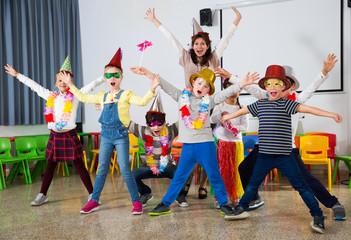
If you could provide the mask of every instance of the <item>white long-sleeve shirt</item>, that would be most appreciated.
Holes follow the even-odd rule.
[[[21,82],[27,86],[33,91],[37,93],[38,96],[46,100],[47,100],[49,96],[52,91],[49,90],[43,87],[39,84],[27,77],[19,73],[17,77],[20,82]],[[65,105],[66,101],[65,97],[66,93],[59,92],[59,95],[55,98],[54,105],[54,118],[55,122],[50,122],[48,124],[48,129],[57,130],[54,123],[59,122]],[[73,107],[71,111],[71,114],[66,126],[62,128],[68,130],[76,128],[76,122],[77,112],[79,101],[75,96],[73,102]],[[80,89],[81,91],[87,93],[91,91],[96,87],[103,83],[105,78],[100,77],[93,81],[86,86]]]
[[[312,83],[304,90],[300,93],[295,92],[296,96],[296,102],[304,104],[305,102],[311,98],[313,94],[329,76],[330,75],[324,75],[321,71],[316,77]],[[267,98],[267,94],[266,91],[260,88],[256,85],[249,85],[243,88],[243,89],[256,98],[259,99]],[[298,115],[294,113],[291,117],[292,125],[291,123],[292,129],[292,139],[293,147],[295,147],[294,140],[294,138],[296,134],[298,123]]]
[[[229,142],[241,142],[242,140],[242,136],[241,132],[246,132],[248,128],[248,115],[246,114],[230,120],[232,124],[238,131],[239,132],[237,136],[234,136],[234,134],[222,126],[221,125],[216,128],[214,132],[214,135],[219,139]],[[225,103],[227,102],[222,102],[214,108],[213,112],[210,118],[211,123],[216,124],[221,122],[222,116],[222,112],[226,112],[231,113],[236,111],[240,109],[239,105],[232,105]]]

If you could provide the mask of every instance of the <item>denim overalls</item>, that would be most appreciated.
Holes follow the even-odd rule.
[[[121,173],[126,183],[133,202],[140,201],[140,199],[137,188],[136,182],[130,170],[129,155],[129,139],[128,130],[120,120],[118,112],[118,100],[123,92],[121,89],[116,96],[117,102],[105,103],[107,93],[105,93],[103,100],[104,103],[103,110],[99,119],[102,128],[101,137],[99,159],[99,169],[96,178],[92,197],[92,201],[98,202],[102,190],[105,183],[106,177],[109,170],[112,156],[114,148],[116,148]]]

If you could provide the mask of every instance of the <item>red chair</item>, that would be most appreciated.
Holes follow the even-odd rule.
[[[329,148],[327,152],[327,157],[331,159],[334,159],[334,167],[338,165],[336,165],[336,160],[335,156],[336,156],[335,152],[336,142],[336,136],[335,134],[327,133],[319,132],[321,133],[310,133],[305,135],[315,135],[324,136],[328,137],[329,143]],[[340,175],[338,167],[337,170],[337,177],[334,182],[335,185],[339,180],[340,182]]]

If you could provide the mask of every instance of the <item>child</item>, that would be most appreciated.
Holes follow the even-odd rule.
[[[215,107],[210,118],[211,122],[219,125],[213,130],[214,136],[218,139],[217,146],[217,157],[221,174],[227,191],[228,197],[231,202],[237,202],[244,192],[239,175],[238,168],[239,164],[244,160],[244,151],[241,133],[247,131],[248,125],[248,116],[244,115],[228,122],[224,125],[221,121],[222,116],[230,112],[236,111],[242,108],[239,102],[239,96],[240,92],[238,92],[229,98],[224,102]],[[225,78],[223,85],[224,89],[225,89],[234,84],[234,80],[232,79]],[[219,208],[217,200],[214,207]]]
[[[190,79],[193,88],[186,88],[182,92],[166,81],[160,78],[160,85],[163,90],[179,103],[179,142],[183,142],[182,152],[176,174],[172,180],[167,192],[162,201],[156,208],[149,212],[149,215],[158,215],[170,213],[170,206],[176,199],[181,189],[195,165],[198,163],[204,168],[213,187],[220,206],[221,214],[228,214],[232,212],[232,208],[227,204],[228,200],[224,184],[218,168],[218,163],[216,157],[216,150],[209,119],[207,119],[209,112],[212,108],[237,92],[243,87],[249,84],[252,84],[254,80],[258,78],[257,72],[251,75],[247,74],[244,80],[216,94],[212,95],[215,90],[214,86],[215,76],[213,72],[209,69],[204,69],[198,74],[192,75]],[[153,78],[153,74],[144,68],[136,67],[131,71]],[[194,117],[198,119],[194,121]]]
[[[141,180],[152,178],[168,178],[173,179],[175,172],[177,168],[170,153],[173,140],[178,136],[178,122],[166,127],[165,114],[163,111],[159,93],[158,93],[150,109],[145,116],[146,120],[147,126],[142,126],[132,121],[130,122],[129,131],[144,142],[146,154],[145,153],[146,161],[146,165],[133,170],[132,173],[135,178],[143,207],[146,206],[146,203],[153,198],[150,187],[149,187]],[[188,205],[182,190],[176,200],[181,207],[187,207]]]
[[[197,74],[206,67],[212,70],[220,65],[220,59],[229,43],[240,22],[242,17],[240,13],[236,8],[232,7],[232,8],[236,15],[234,22],[229,27],[227,31],[216,46],[214,51],[211,50],[211,41],[208,33],[203,31],[194,18],[193,21],[193,32],[194,34],[191,38],[191,48],[189,51],[183,48],[179,42],[165,26],[163,26],[155,16],[155,9],[147,9],[145,18],[154,23],[155,26],[162,32],[176,52],[179,57],[179,64],[184,68],[185,83],[186,87],[191,87],[189,80],[193,74]],[[202,175],[198,195],[199,199],[203,199],[207,198],[207,191],[206,187],[208,178],[207,177],[206,171],[202,171]],[[186,187],[185,194],[188,193],[193,174],[189,178]]]
[[[292,116],[292,141],[293,147],[292,151],[294,158],[298,165],[300,170],[303,175],[305,180],[312,190],[315,196],[324,206],[333,210],[334,220],[346,220],[346,215],[344,206],[340,204],[337,198],[331,194],[319,180],[307,169],[300,156],[299,149],[294,146],[294,137],[297,131],[298,117],[296,114]],[[283,92],[283,96],[299,103],[305,103],[329,76],[328,74],[333,68],[338,60],[336,58],[336,54],[329,54],[326,61],[324,61],[322,70],[308,87],[299,94],[295,92],[299,87],[299,82],[295,76],[293,69],[288,66],[284,66],[286,77],[291,82],[291,87]],[[258,150],[258,145],[245,159],[239,167],[240,176],[245,190],[252,173],[256,161]],[[259,99],[266,98],[266,91],[254,86],[248,86],[243,89]],[[258,208],[264,204],[258,194],[250,203],[249,209],[253,209]],[[220,69],[221,75],[229,77],[231,75]]]
[[[62,162],[73,161],[74,165],[79,173],[80,177],[88,192],[90,198],[93,191],[92,183],[88,172],[85,167],[82,159],[83,155],[82,146],[77,134],[76,125],[77,110],[79,102],[77,98],[69,91],[69,87],[63,80],[61,76],[62,71],[72,76],[69,55],[67,57],[58,73],[56,75],[56,85],[57,90],[51,91],[47,89],[25,76],[16,72],[14,68],[8,64],[5,66],[6,72],[13,76],[36,92],[38,96],[47,100],[46,107],[44,112],[46,121],[50,130],[50,136],[47,145],[45,157],[48,161],[44,175],[41,189],[35,200],[31,202],[31,206],[39,206],[47,202],[48,203],[47,192],[53,178],[55,167],[56,169],[57,162]],[[86,93],[93,90],[97,86],[103,83],[103,78],[98,78],[98,79],[89,84],[81,89],[81,91]]]
[[[252,176],[243,196],[238,204],[235,208],[233,214],[226,215],[227,220],[248,218],[249,214],[245,211],[248,207],[262,181],[269,172],[274,168],[279,168],[289,180],[292,185],[300,194],[306,204],[309,208],[310,212],[314,219],[311,224],[313,230],[319,233],[323,233],[325,228],[323,212],[319,207],[318,202],[314,197],[312,191],[305,181],[295,161],[291,152],[291,115],[297,112],[311,113],[316,115],[334,118],[337,123],[343,121],[340,115],[304,105],[283,97],[283,91],[290,88],[290,81],[285,78],[285,72],[284,68],[278,65],[272,65],[267,68],[265,77],[259,81],[259,86],[267,91],[269,98],[260,100],[242,109],[230,114],[222,116],[222,120],[225,121],[249,113],[259,118],[259,151],[257,161]]]
[[[144,106],[150,101],[154,94],[155,88],[159,85],[158,77],[152,80],[151,88],[144,97],[139,97],[133,94],[132,91],[124,91],[119,87],[123,78],[123,71],[121,65],[121,49],[118,50],[108,65],[105,66],[104,75],[105,80],[110,88],[109,93],[100,93],[96,95],[85,95],[75,87],[68,77],[63,80],[71,87],[71,92],[81,101],[87,103],[100,103],[103,107],[99,121],[102,125],[99,161],[99,170],[96,177],[93,194],[91,199],[86,206],[81,209],[80,213],[90,213],[99,209],[98,203],[101,192],[103,188],[110,165],[113,149],[116,148],[120,167],[122,175],[127,185],[130,194],[132,198],[133,207],[132,214],[142,214],[142,207],[135,180],[131,173],[129,159],[129,137],[127,128],[130,121],[129,110],[130,104],[134,104]]]

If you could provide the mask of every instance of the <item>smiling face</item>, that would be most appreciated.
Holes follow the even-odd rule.
[[[285,86],[283,81],[277,78],[270,78],[264,81],[266,82],[264,83],[266,91],[269,96],[268,100],[277,100],[283,97],[283,90]]]
[[[121,89],[120,88],[120,84],[123,78],[123,76],[122,72],[119,68],[111,66],[109,66],[105,68],[104,74],[104,78],[106,82],[109,86],[112,91]]]
[[[164,121],[159,121],[155,122],[151,122],[147,123],[153,135],[159,137],[161,133],[163,128],[164,127],[166,122]]]
[[[192,47],[195,53],[198,57],[200,57],[204,56],[206,52],[209,48],[210,46],[206,43],[205,39],[201,37],[197,37],[193,43]]]
[[[59,91],[63,93],[67,91],[69,88],[69,87],[64,81],[59,78],[59,74],[56,74],[56,81],[55,85],[59,90]]]
[[[200,77],[197,77],[193,82],[193,92],[196,97],[202,97],[208,94],[209,94],[210,90],[210,86],[208,84],[206,80]]]

